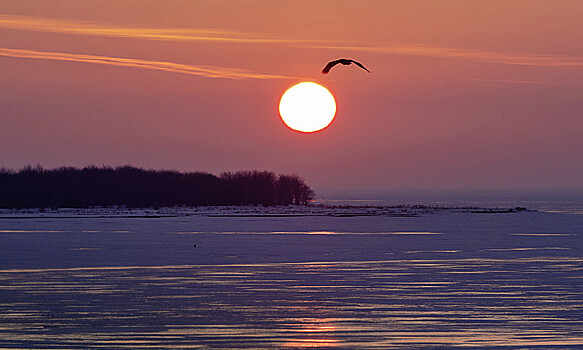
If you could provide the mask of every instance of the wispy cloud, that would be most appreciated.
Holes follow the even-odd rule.
[[[169,62],[161,61],[155,61],[140,59],[102,56],[80,54],[53,52],[38,51],[6,48],[0,48],[0,56],[15,58],[36,59],[64,61],[106,65],[154,70],[199,76],[210,78],[237,79],[286,79],[295,78],[289,76],[257,73],[245,70],[213,66],[199,66]]]
[[[583,57],[573,56],[521,54],[446,47],[430,45],[419,45],[376,43],[360,43],[356,46],[352,42],[316,39],[303,39],[269,38],[255,34],[220,29],[172,28],[153,28],[118,26],[98,23],[42,18],[25,16],[5,15],[0,15],[0,28],[16,30],[22,30],[94,36],[121,37],[139,39],[169,41],[183,41],[238,44],[261,44],[284,45],[290,47],[317,49],[346,52],[366,52],[379,54],[412,56],[432,58],[443,58],[462,59],[493,63],[542,67],[583,69]]]
[[[339,46],[307,45],[306,47],[334,50],[357,51],[384,54],[414,56],[423,57],[468,59],[503,64],[524,65],[531,66],[548,67],[583,68],[583,57],[579,57],[552,55],[535,55],[525,54],[503,53],[496,52],[444,47],[424,45],[395,45],[389,46],[381,44],[377,46]]]
[[[503,83],[517,84],[536,85],[565,85],[560,83],[555,82],[543,81],[519,80],[507,79],[479,79],[475,78],[477,79],[469,79],[472,81],[484,82]]]
[[[151,28],[115,26],[89,22],[84,22],[23,16],[5,15],[0,15],[0,28],[67,34],[132,38],[153,40],[176,41],[196,41],[226,43],[257,44],[304,44],[322,42],[315,40],[297,40],[259,37],[253,34],[219,29],[167,28]]]

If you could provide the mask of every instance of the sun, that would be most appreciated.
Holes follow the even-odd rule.
[[[324,87],[318,84],[311,82],[303,82],[289,88],[282,96],[279,106],[279,112],[282,119],[287,126],[294,130],[307,133],[318,131],[323,129],[329,125],[334,118],[336,111],[336,104],[333,95]]]

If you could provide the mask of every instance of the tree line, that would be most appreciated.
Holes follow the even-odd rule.
[[[181,172],[170,170],[149,170],[128,166],[114,168],[105,166],[101,167],[91,166],[83,168],[65,167],[54,169],[28,166],[17,171],[4,168],[0,169],[0,208],[64,208],[103,207],[119,205],[135,208],[144,207],[234,205],[304,205],[314,198],[315,194],[305,183],[303,179],[294,174],[290,175],[277,174],[267,171],[248,171],[226,172],[218,176],[203,172]]]

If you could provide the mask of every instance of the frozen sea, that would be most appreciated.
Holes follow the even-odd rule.
[[[495,211],[418,208],[342,208],[289,208],[187,208],[152,210],[77,210],[0,212],[0,348],[15,349],[268,349],[372,349],[493,348],[516,349],[583,348],[583,215],[538,211]]]

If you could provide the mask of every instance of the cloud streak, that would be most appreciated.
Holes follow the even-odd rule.
[[[162,61],[155,61],[140,59],[78,54],[27,50],[4,48],[0,48],[0,56],[14,58],[35,59],[50,60],[107,65],[121,67],[127,67],[161,71],[212,78],[233,79],[288,79],[295,78],[289,76],[257,73],[245,70],[213,66],[199,66],[184,64]]]
[[[0,28],[15,30],[23,30],[67,34],[129,38],[168,41],[195,41],[225,43],[258,44],[295,44],[322,43],[322,40],[296,40],[265,38],[257,37],[251,34],[233,31],[216,29],[170,28],[152,28],[126,27],[100,24],[89,22],[83,22],[10,15],[0,15]]]
[[[551,55],[538,55],[497,52],[427,45],[406,45],[401,44],[389,45],[385,43],[367,43],[356,45],[349,44],[345,41],[324,40],[268,38],[248,33],[219,29],[169,28],[151,28],[118,26],[95,23],[12,15],[0,15],[0,28],[15,30],[23,30],[67,34],[141,39],[167,41],[182,41],[216,43],[237,44],[263,44],[282,45],[291,47],[349,52],[365,52],[378,54],[412,56],[418,57],[464,59],[491,63],[556,68],[583,69],[583,57]]]
[[[480,79],[474,78],[476,79],[469,79],[472,81],[484,82],[503,83],[519,84],[534,85],[566,85],[559,83],[555,82],[541,81],[521,80],[503,79]]]
[[[578,57],[551,55],[536,55],[522,54],[502,53],[465,49],[443,47],[424,45],[365,46],[321,46],[307,45],[306,47],[334,50],[343,50],[396,55],[439,58],[449,58],[468,59],[493,63],[519,65],[546,67],[555,67],[583,69],[583,57]]]

